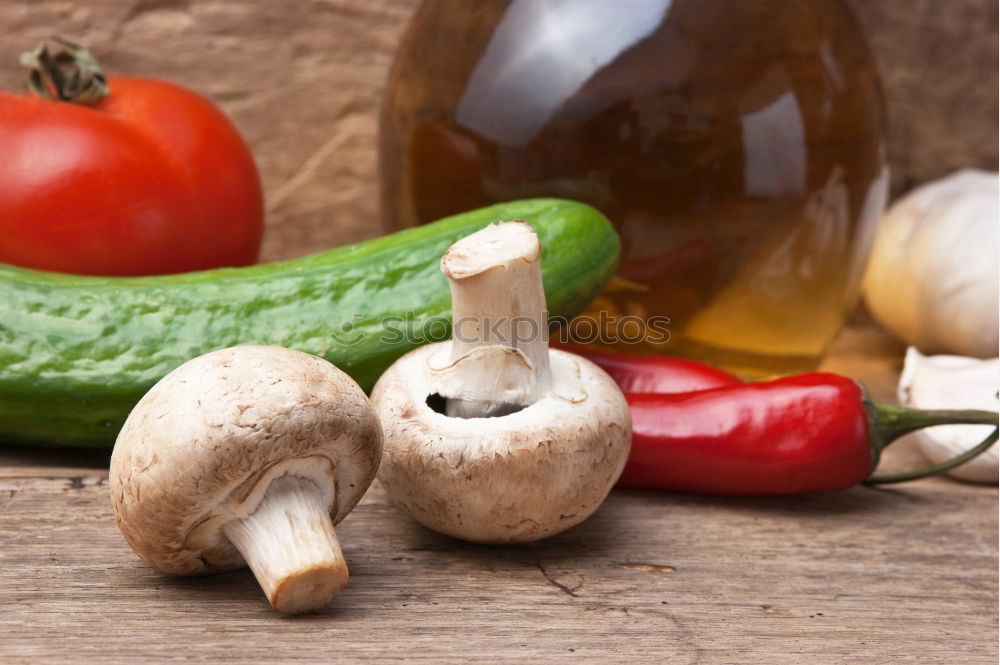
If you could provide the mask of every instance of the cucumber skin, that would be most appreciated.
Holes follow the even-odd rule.
[[[430,329],[436,341],[450,335],[450,290],[438,267],[441,256],[454,241],[495,221],[523,219],[532,224],[541,238],[543,279],[550,315],[570,317],[587,305],[616,271],[620,242],[608,219],[585,204],[553,199],[535,199],[493,205],[372,240],[288,261],[253,266],[138,278],[96,278],[34,271],[0,264],[0,443],[110,448],[131,408],[162,377],[185,361],[210,351],[239,344],[267,344],[285,346],[321,356],[352,376],[367,393],[392,361],[422,343],[411,339],[379,340],[387,333],[382,320],[411,312],[414,320],[441,319]],[[353,324],[348,333],[361,339],[350,346],[334,341],[330,330],[342,330]]]

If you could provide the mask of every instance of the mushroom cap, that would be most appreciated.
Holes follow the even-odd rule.
[[[115,517],[127,542],[140,557],[162,572],[192,574],[243,567],[243,557],[221,532],[225,523],[252,515],[272,480],[288,474],[303,477],[318,485],[335,525],[354,507],[374,478],[381,455],[382,436],[379,422],[365,394],[350,377],[322,358],[275,346],[238,346],[208,353],[185,363],[158,382],[136,405],[120,432],[112,454],[109,480]]]
[[[592,514],[608,494],[625,465],[630,447],[631,423],[628,405],[614,381],[594,363],[570,353],[551,350],[552,388],[540,400],[512,414],[490,418],[452,418],[430,407],[427,398],[439,392],[434,368],[448,363],[450,341],[421,347],[405,355],[384,373],[373,390],[372,403],[384,424],[385,448],[378,476],[388,495],[417,521],[434,530],[473,542],[494,543],[526,542],[552,535],[574,526]]]

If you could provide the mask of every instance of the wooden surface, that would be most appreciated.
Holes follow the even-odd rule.
[[[0,90],[23,90],[25,76],[16,56],[55,32],[89,45],[111,74],[162,78],[184,84],[212,99],[231,117],[252,148],[262,175],[266,198],[268,229],[262,259],[286,258],[379,235],[382,229],[377,202],[377,110],[393,54],[418,0],[298,0],[290,2],[251,0],[3,0],[0,4],[0,25],[5,36],[0,51]],[[869,38],[882,76],[890,130],[889,151],[895,193],[963,167],[997,168],[997,9],[994,0],[847,0]]]
[[[997,660],[997,489],[933,478],[886,490],[859,488],[831,494],[782,498],[719,498],[658,492],[615,491],[594,517],[566,533],[540,543],[514,547],[473,546],[427,531],[399,512],[375,486],[337,529],[352,573],[350,585],[323,613],[283,619],[272,611],[248,571],[195,579],[172,578],[150,570],[129,550],[114,524],[106,484],[106,453],[0,449],[0,663],[327,662],[485,663],[500,662],[764,664],[995,664]],[[873,327],[854,327],[842,336],[825,366],[864,379],[880,399],[891,399],[902,350]],[[888,451],[886,465],[893,469],[922,462],[906,445]]]

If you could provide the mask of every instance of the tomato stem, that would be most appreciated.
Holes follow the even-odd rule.
[[[21,53],[20,63],[29,69],[28,88],[35,94],[44,99],[74,103],[89,106],[96,106],[110,94],[102,67],[86,48],[57,36],[51,38],[63,48],[52,53],[45,42],[41,42],[33,51]]]

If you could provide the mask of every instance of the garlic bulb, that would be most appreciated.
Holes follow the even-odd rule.
[[[964,169],[944,179],[919,187],[895,203],[881,220],[863,286],[865,302],[875,318],[896,337],[926,353],[946,353],[983,358],[996,357],[998,350],[998,284],[1000,280],[997,257],[1000,222],[1000,182],[996,173]]]
[[[907,351],[904,367],[898,387],[898,397],[902,405],[922,409],[979,409],[995,411],[1000,407],[1000,357],[988,360],[946,355],[925,356],[911,346]],[[935,465],[956,456],[972,448],[988,436],[993,428],[988,425],[943,425],[920,430],[908,436],[915,437],[922,452]],[[949,475],[968,481],[996,484],[1000,478],[998,471],[998,445],[994,446],[968,462],[948,471]]]

